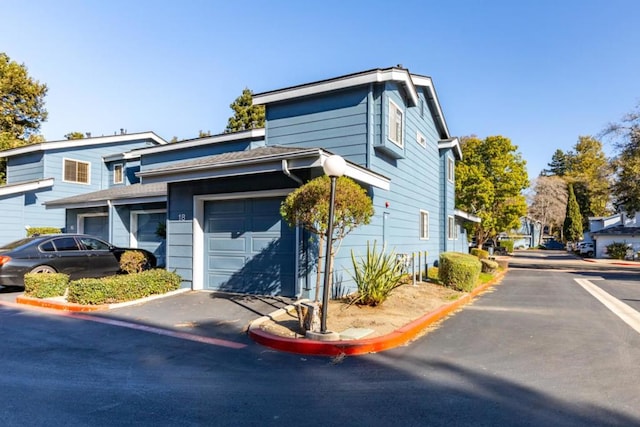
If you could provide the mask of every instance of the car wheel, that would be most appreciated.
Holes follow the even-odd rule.
[[[594,256],[594,252],[592,251],[590,251],[586,253],[587,257],[592,257]]]
[[[49,266],[45,265],[41,265],[41,266],[36,267],[31,270],[30,273],[56,273],[56,270],[53,268]]]

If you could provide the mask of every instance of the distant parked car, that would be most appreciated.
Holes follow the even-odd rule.
[[[156,258],[151,252],[141,249],[133,249],[117,247],[93,236],[77,234],[57,234],[30,237],[13,242],[0,247],[0,285],[24,287],[24,275],[31,272],[36,273],[64,273],[69,275],[71,280],[88,277],[102,277],[117,274],[120,270],[119,259],[126,250],[135,250],[143,253],[146,258],[145,269],[156,267]]]
[[[593,242],[582,242],[579,246],[579,254],[583,256],[591,257],[594,256],[595,252],[595,246]]]

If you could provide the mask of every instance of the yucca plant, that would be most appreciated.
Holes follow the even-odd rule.
[[[403,265],[396,260],[396,255],[393,251],[385,255],[384,251],[377,252],[375,242],[372,248],[367,242],[367,252],[365,257],[357,260],[352,250],[351,255],[354,271],[351,275],[357,286],[358,290],[358,295],[351,301],[354,303],[364,305],[376,306],[384,302],[393,290],[402,284],[403,272]]]

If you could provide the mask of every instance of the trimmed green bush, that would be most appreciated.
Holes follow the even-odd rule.
[[[371,249],[367,241],[367,251],[366,256],[357,261],[353,251],[351,251],[351,256],[354,269],[354,274],[350,274],[357,286],[358,290],[358,294],[352,302],[363,305],[376,306],[385,301],[393,290],[402,284],[401,281],[404,275],[402,263],[397,261],[396,255],[393,251],[387,254],[382,251],[377,253],[375,242]]]
[[[133,250],[128,250],[122,254],[119,262],[121,270],[122,270],[129,274],[142,272],[147,261],[145,256],[142,252]]]
[[[611,258],[616,259],[620,259],[620,260],[624,259],[629,248],[627,243],[623,242],[614,242],[606,246],[607,253]]]
[[[69,276],[62,273],[28,273],[24,275],[25,295],[37,298],[47,298],[59,296],[63,296],[65,293],[69,283]]]
[[[462,291],[468,292],[474,289],[477,283],[481,270],[481,263],[479,259],[473,255],[454,252],[445,252],[440,254],[439,263],[439,279],[443,285]]]
[[[480,260],[481,264],[481,272],[484,273],[488,273],[492,274],[496,272],[499,266],[497,262],[492,260],[486,259],[482,259]]]
[[[489,252],[485,250],[478,248],[473,248],[470,250],[470,254],[478,258],[479,259],[488,259],[489,257]]]
[[[499,246],[505,248],[505,249],[507,253],[513,253],[514,249],[514,241],[512,240],[502,240],[499,242]]]
[[[435,267],[429,267],[427,271],[427,280],[434,283],[439,283],[439,268],[434,266]]]
[[[54,234],[58,234],[62,232],[60,228],[52,227],[29,227],[27,230],[27,237],[30,237],[36,235]]]
[[[71,281],[67,298],[69,302],[92,305],[115,303],[134,300],[152,295],[160,294],[179,289],[181,281],[180,275],[161,269],[155,269],[127,275],[110,276],[103,278],[88,278]]]

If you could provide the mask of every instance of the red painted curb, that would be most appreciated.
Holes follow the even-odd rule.
[[[21,304],[45,308],[47,308],[65,311],[78,312],[90,312],[104,310],[108,310],[109,306],[107,305],[86,305],[56,301],[23,296],[16,296],[16,303]]]
[[[249,328],[248,334],[254,341],[265,346],[279,350],[292,353],[322,356],[357,355],[379,352],[400,346],[412,340],[427,327],[441,320],[462,306],[469,303],[477,296],[492,286],[496,285],[504,276],[506,272],[478,287],[468,294],[453,302],[423,316],[387,335],[368,339],[344,341],[335,341],[331,342],[311,340],[304,338],[290,338],[282,337],[266,332],[256,325],[252,324]]]

